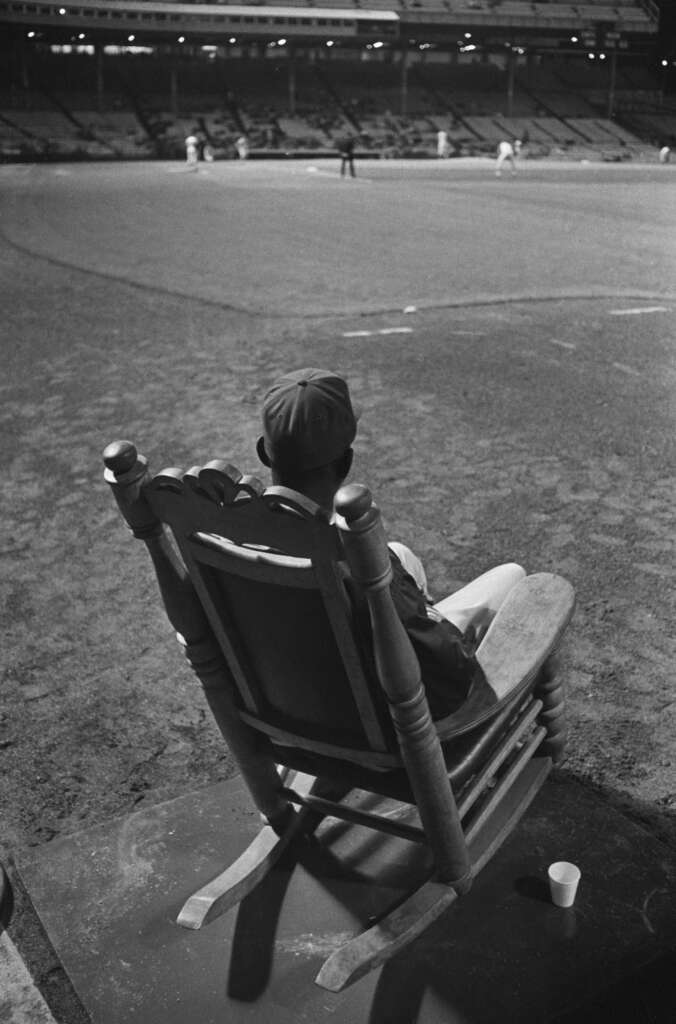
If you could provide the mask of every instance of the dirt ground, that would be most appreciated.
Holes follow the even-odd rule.
[[[405,192],[428,236],[411,274],[417,284],[400,297],[405,268],[389,250],[381,219],[401,190],[389,180],[340,199],[349,246],[317,231],[334,179],[302,192],[294,185],[228,182],[217,225],[186,197],[184,181],[150,168],[145,179],[86,176],[62,194],[55,169],[21,173],[5,168],[0,273],[4,314],[1,459],[4,478],[0,539],[4,630],[0,722],[0,856],[221,779],[235,770],[161,610],[144,547],[127,534],[102,477],[101,451],[109,441],[126,436],[159,468],[226,457],[245,471],[262,472],[255,462],[258,404],[269,381],[291,366],[326,365],[345,372],[363,409],[353,479],[370,483],[393,535],[413,545],[428,566],[432,590],[441,597],[447,579],[468,578],[500,561],[517,560],[529,569],[560,572],[575,584],[579,605],[564,648],[571,739],[564,771],[594,787],[666,842],[676,843],[673,557],[674,545],[675,296],[667,289],[676,256],[664,191],[647,180],[635,186],[634,205],[628,205],[625,179],[589,179],[576,191],[561,184],[557,260],[569,278],[551,283],[542,253],[549,243],[539,218],[551,197],[549,184],[491,194],[489,208],[472,178],[454,193],[426,180]],[[600,217],[572,236],[564,227],[577,196],[590,217],[595,195]],[[519,302],[490,303],[487,295],[504,267],[507,293],[520,278]],[[508,237],[515,224],[529,255],[496,253],[490,239]],[[136,196],[135,221],[116,219],[120,189]],[[375,301],[360,312],[355,280],[372,279]],[[441,201],[450,209],[456,234],[434,234]],[[73,217],[77,197],[90,213],[105,194],[107,218]],[[461,306],[464,282],[474,281],[475,305]],[[286,201],[287,239],[280,243],[280,197]],[[403,315],[404,302],[424,294],[416,314]],[[343,291],[325,269],[345,266]],[[615,218],[602,239],[597,232],[612,206]],[[649,314],[624,314],[632,307],[656,307]],[[272,236],[256,234],[268,217]]]

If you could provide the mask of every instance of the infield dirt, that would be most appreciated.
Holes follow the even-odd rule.
[[[554,279],[546,299],[547,267],[536,265],[550,244],[540,215],[550,188],[491,193],[489,215],[476,185],[441,195],[438,180],[416,193],[428,237],[404,241],[418,292],[398,293],[405,267],[395,259],[392,280],[383,211],[398,200],[390,182],[386,200],[348,194],[342,231],[371,216],[360,235],[338,241],[317,234],[324,191],[286,192],[276,181],[221,192],[221,222],[209,219],[166,174],[153,192],[112,177],[106,217],[77,219],[77,185],[93,188],[83,168],[63,209],[48,170],[32,189],[3,169],[6,238],[0,247],[4,320],[2,573],[5,630],[0,727],[1,855],[229,776],[234,767],[160,608],[146,552],[126,532],[102,478],[101,452],[109,441],[126,436],[159,468],[226,457],[245,471],[265,473],[255,460],[259,400],[271,379],[293,366],[327,365],[345,373],[363,410],[352,478],[370,484],[393,535],[415,547],[427,566],[432,590],[442,597],[446,580],[471,577],[502,560],[562,573],[575,584],[579,603],[565,650],[571,740],[564,770],[592,785],[666,841],[676,843],[676,783],[673,610],[674,495],[674,296],[667,292],[676,261],[664,190],[638,181],[635,204],[627,206],[626,182],[607,179],[597,193],[601,218],[570,234],[566,204],[553,208],[565,281]],[[244,236],[244,203],[256,230],[288,200],[289,237]],[[506,292],[531,290],[539,302],[480,303],[503,265]],[[136,195],[138,230],[115,224],[122,189],[126,204]],[[443,233],[432,230],[442,199],[449,215],[445,269]],[[462,307],[462,292],[474,280],[477,305]],[[362,310],[351,284],[358,276],[367,299]],[[348,285],[329,279],[344,261]],[[597,231],[612,207],[614,219],[604,238]],[[588,213],[591,181],[577,194]],[[443,271],[462,280],[442,292]],[[420,312],[402,314],[411,301]]]

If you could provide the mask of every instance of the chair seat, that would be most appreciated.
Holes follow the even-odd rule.
[[[278,763],[308,774],[328,779],[335,783],[349,783],[352,788],[364,789],[388,797],[406,802],[415,802],[409,778],[403,766],[375,769],[344,760],[273,742],[273,748]],[[465,785],[490,757],[502,740],[508,723],[525,703],[523,695],[519,695],[489,721],[481,723],[458,738],[453,738],[442,745],[448,777],[456,793],[460,794]]]

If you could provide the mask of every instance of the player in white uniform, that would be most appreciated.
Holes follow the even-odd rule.
[[[499,143],[497,153],[497,159],[495,172],[496,176],[501,176],[502,171],[502,167],[505,162],[509,162],[511,166],[511,172],[512,176],[516,176],[515,147],[511,142],[504,140]]]
[[[659,162],[663,164],[670,162],[671,151],[671,147],[667,145],[663,145],[659,152]]]
[[[197,137],[193,135],[189,135],[185,140],[186,154],[186,159],[188,166],[197,170],[198,156],[198,141]]]

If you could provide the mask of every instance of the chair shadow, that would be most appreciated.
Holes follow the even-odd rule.
[[[515,880],[514,887],[519,894],[526,898],[540,902],[550,903],[551,901],[548,884],[544,879],[533,875],[521,877]]]
[[[0,863],[0,931],[9,925],[13,914],[14,906],[14,893],[4,866]]]
[[[237,1001],[253,1002],[263,995],[270,979],[274,955],[276,933],[286,894],[296,868],[299,866],[357,918],[359,928],[370,927],[378,918],[391,910],[394,902],[371,916],[364,900],[364,890],[369,888],[372,878],[333,852],[317,838],[312,835],[300,840],[286,851],[272,870],[239,905],[233,934],[226,994]],[[409,880],[411,889],[421,882],[420,870],[413,870]],[[349,897],[346,893],[345,886],[355,882],[355,890]],[[417,851],[412,851],[414,865]],[[405,892],[396,903],[405,898]]]
[[[252,1002],[258,999],[265,990],[271,973],[276,931],[284,899],[297,862],[297,857],[294,851],[287,850],[275,866],[256,888],[239,903],[233,935],[227,986],[226,990],[229,997],[244,1002]]]

